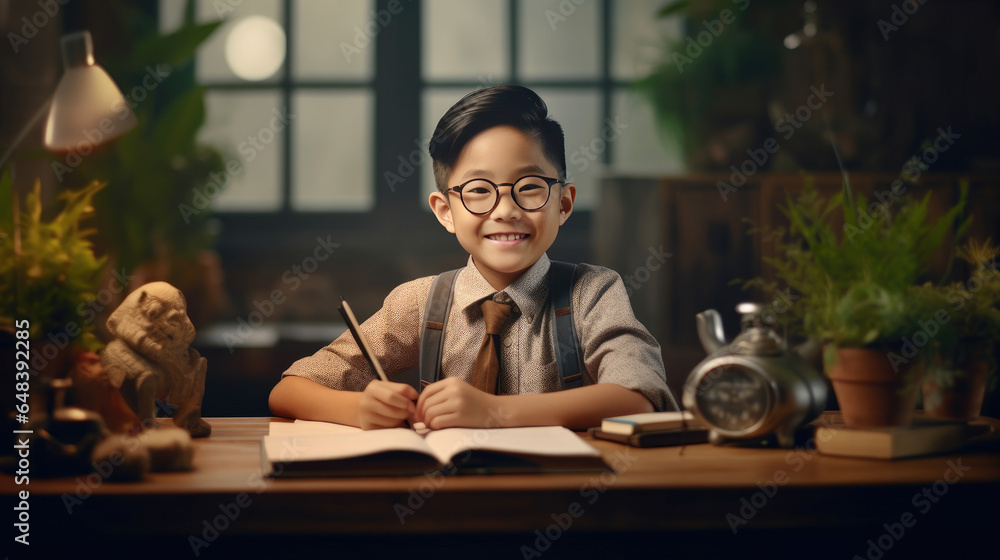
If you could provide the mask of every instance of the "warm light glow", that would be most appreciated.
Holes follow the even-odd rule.
[[[233,26],[226,40],[225,53],[227,62],[234,74],[243,79],[251,81],[263,80],[273,75],[281,66],[285,58],[286,48],[285,34],[282,29],[274,20],[261,16],[251,16],[238,21]]]
[[[108,73],[94,62],[92,40],[88,31],[69,33],[61,39],[65,70],[51,102],[44,134],[44,145],[52,151],[67,151],[74,150],[81,155],[89,154],[94,147],[125,134],[135,126],[136,119],[128,103]]]

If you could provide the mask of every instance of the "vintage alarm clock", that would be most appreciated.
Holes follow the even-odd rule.
[[[781,447],[793,447],[796,428],[815,419],[826,407],[828,387],[826,380],[809,361],[819,355],[819,344],[809,343],[795,350],[789,350],[784,342],[765,320],[765,307],[755,303],[744,303],[737,306],[737,311],[742,314],[742,331],[731,343],[727,344],[720,316],[715,310],[707,310],[696,316],[699,339],[709,355],[690,373],[683,390],[683,404],[710,429],[709,440],[717,444],[732,440],[762,439],[774,433]]]

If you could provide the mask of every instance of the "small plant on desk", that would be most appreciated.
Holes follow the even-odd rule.
[[[824,369],[832,380],[847,425],[889,425],[909,423],[916,400],[916,391],[932,346],[926,333],[913,352],[905,351],[905,341],[915,338],[922,322],[934,317],[935,301],[913,290],[925,274],[929,263],[949,235],[960,236],[968,226],[968,220],[960,221],[967,190],[963,187],[960,201],[934,222],[929,219],[930,192],[919,200],[902,200],[896,208],[880,203],[869,203],[864,196],[854,194],[846,180],[843,191],[825,199],[807,177],[803,190],[796,195],[788,193],[781,209],[789,222],[788,230],[766,232],[776,241],[777,257],[766,259],[776,272],[777,279],[802,296],[787,317],[807,336],[824,342]],[[750,283],[763,284],[760,278]]]

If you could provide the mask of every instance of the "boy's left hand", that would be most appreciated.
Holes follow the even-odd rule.
[[[424,423],[429,429],[440,429],[450,427],[496,427],[489,410],[499,408],[498,397],[484,392],[457,378],[446,378],[424,387],[417,402],[416,418]]]

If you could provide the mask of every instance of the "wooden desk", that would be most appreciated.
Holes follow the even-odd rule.
[[[524,558],[532,548],[547,558],[590,558],[673,554],[771,552],[777,558],[802,552],[805,557],[865,557],[869,539],[893,546],[884,558],[904,558],[900,550],[926,552],[928,546],[944,546],[950,554],[978,544],[997,548],[996,529],[1000,524],[1000,454],[994,449],[891,462],[822,456],[810,450],[752,449],[700,445],[677,448],[636,449],[605,441],[592,441],[618,472],[595,474],[293,479],[271,480],[260,477],[259,438],[267,432],[268,418],[215,418],[211,438],[197,441],[194,472],[151,474],[145,482],[105,483],[98,476],[45,480],[32,478],[29,486],[32,553],[46,547],[68,552],[83,544],[112,547],[128,556],[191,558],[196,544],[198,557],[318,554],[351,557],[363,553],[378,557],[400,548],[437,555],[470,547],[481,558]],[[0,490],[7,504],[19,488],[8,475],[0,476]],[[908,529],[900,523],[908,513],[916,523]],[[21,545],[13,544],[11,558],[18,558]],[[902,537],[888,536],[886,525]]]

